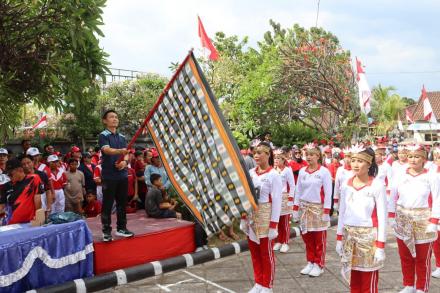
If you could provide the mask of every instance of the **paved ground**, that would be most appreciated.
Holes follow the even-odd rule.
[[[193,293],[210,292],[215,293],[226,292],[230,293],[237,292],[247,292],[253,285],[253,275],[249,252],[236,255],[189,268],[146,279],[133,283],[103,291],[107,293],[122,292],[189,292]],[[327,292],[349,292],[349,288],[341,276],[339,258],[334,250],[335,244],[335,227],[331,227],[329,231],[325,273],[320,278],[312,278],[300,275],[299,271],[306,265],[303,241],[299,238],[291,239],[290,252],[286,254],[277,253],[276,266],[276,277],[274,285],[274,292],[305,292],[309,293],[316,292],[322,293]],[[380,272],[379,288],[382,293],[399,292],[401,288],[401,269],[395,240],[390,234],[386,249],[387,258],[386,265]],[[440,280],[432,278],[430,292],[440,293]]]

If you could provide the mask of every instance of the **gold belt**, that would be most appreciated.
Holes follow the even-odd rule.
[[[292,210],[292,206],[289,206],[289,194],[287,193],[283,193],[282,196],[281,213],[281,215],[285,215],[290,214]]]
[[[359,227],[344,225],[344,239],[343,252],[341,260],[342,264],[342,274],[346,281],[349,282],[351,269],[363,271],[374,271],[383,267],[383,262],[374,262],[374,256],[376,249],[375,243],[377,239],[377,228],[373,227]]]
[[[301,212],[302,212],[300,219],[300,228],[303,235],[309,231],[323,231],[328,228],[330,223],[322,220],[323,210],[323,205],[320,203],[313,203],[301,200],[300,203]]]
[[[403,207],[398,204],[396,212],[396,216],[394,230],[395,234],[399,239],[403,240],[413,256],[415,258],[415,244],[420,243],[427,243],[435,240],[437,236],[436,233],[425,233],[426,229],[429,223],[429,219],[431,215],[431,210],[428,208],[416,208],[412,209]]]
[[[272,205],[269,201],[268,203],[260,203],[258,206],[258,210],[253,212],[251,218],[252,218],[251,227],[255,233],[258,238],[263,238],[268,236],[270,222],[271,218]]]

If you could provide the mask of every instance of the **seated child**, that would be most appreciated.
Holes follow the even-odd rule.
[[[92,190],[88,190],[86,196],[86,204],[84,208],[84,212],[88,218],[90,217],[94,217],[98,216],[101,212],[101,208],[102,208],[101,204],[97,199],[96,193]]]
[[[150,177],[150,182],[152,183],[152,187],[148,191],[145,202],[145,209],[148,216],[154,218],[181,218],[181,214],[174,210],[177,204],[175,201],[171,200],[169,201],[162,183],[161,176],[158,174],[153,173]]]

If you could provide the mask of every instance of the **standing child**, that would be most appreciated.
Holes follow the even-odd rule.
[[[65,197],[63,188],[67,185],[67,179],[63,169],[59,167],[59,159],[57,155],[49,155],[47,161],[49,164],[51,173],[50,174],[50,180],[52,181],[52,185],[54,190],[54,200],[52,206],[51,213],[59,213],[65,211]]]
[[[82,202],[84,198],[85,192],[85,180],[83,172],[77,169],[78,167],[78,162],[74,158],[70,158],[68,162],[68,169],[66,172],[67,184],[64,190],[65,192],[66,206],[65,210],[74,212],[80,214],[83,212],[81,206],[82,208]]]

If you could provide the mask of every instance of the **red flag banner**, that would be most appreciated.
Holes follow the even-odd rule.
[[[212,235],[224,227],[232,225],[232,218],[239,219],[256,207],[255,192],[237,145],[227,125],[215,98],[192,52],[191,51],[179,68],[147,117],[146,125],[162,160],[163,164],[172,184],[179,195],[203,226],[208,235]]]
[[[43,128],[47,126],[47,116],[45,115],[40,118],[40,119],[36,124],[32,126],[32,129],[38,129]]]
[[[214,61],[218,60],[219,57],[218,52],[212,43],[205,30],[202,22],[199,16],[198,18],[198,34],[200,38],[201,41],[201,45],[205,48],[207,48],[210,52],[209,59]]]

